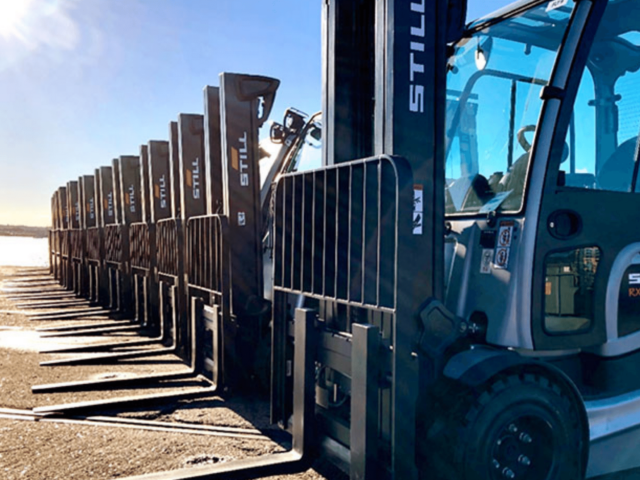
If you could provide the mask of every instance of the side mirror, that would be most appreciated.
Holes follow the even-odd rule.
[[[285,127],[277,122],[272,122],[270,130],[270,139],[272,143],[277,144],[282,144],[284,141],[286,136]]]

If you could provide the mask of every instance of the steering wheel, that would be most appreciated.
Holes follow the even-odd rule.
[[[536,125],[528,125],[519,129],[517,133],[517,138],[518,142],[525,152],[529,152],[531,148],[531,143],[526,139],[525,134],[531,132],[535,132],[536,128]]]

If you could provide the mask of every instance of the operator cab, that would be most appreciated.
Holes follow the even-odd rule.
[[[287,173],[314,170],[322,167],[322,125],[321,120],[322,114],[319,112],[312,116],[306,125],[296,144],[293,147],[290,157],[286,160],[286,164],[284,170]]]
[[[519,2],[471,25],[463,39],[453,46],[447,73],[445,210],[450,229],[446,242],[446,304],[455,314],[484,326],[488,344],[514,348],[528,355],[544,354],[580,358],[581,365],[603,365],[602,361],[640,350],[640,229],[640,185],[637,179],[638,135],[640,128],[640,3],[632,0],[613,0],[597,4],[588,15],[577,1]],[[636,385],[616,385],[614,390],[640,388]],[[607,394],[612,386],[594,385]]]

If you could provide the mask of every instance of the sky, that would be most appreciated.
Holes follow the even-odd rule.
[[[50,199],[54,190],[81,175],[91,174],[98,167],[121,155],[138,155],[140,144],[168,138],[168,125],[180,113],[203,113],[203,86],[218,85],[218,74],[223,71],[268,75],[282,80],[270,118],[279,121],[287,107],[293,106],[310,114],[320,110],[321,100],[321,0],[15,0],[0,0],[0,224],[50,226]],[[472,20],[511,3],[507,0],[469,0],[468,20]]]

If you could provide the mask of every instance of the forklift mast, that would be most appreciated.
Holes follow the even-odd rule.
[[[141,197],[140,198],[142,222],[149,223],[151,220],[151,202],[152,202],[150,194],[150,174],[149,151],[147,145],[141,145],[139,157],[140,161],[140,179],[141,183],[140,188]]]
[[[68,218],[68,229],[78,229],[80,220],[79,211],[78,188],[78,181],[69,181],[67,184],[67,204],[69,213]]]
[[[96,204],[94,175],[86,175],[82,177],[82,192],[83,196],[82,200],[83,206],[83,212],[82,225],[85,230],[96,226]]]
[[[206,178],[204,172],[204,132],[202,115],[192,114],[180,114],[178,118],[178,131],[180,182],[181,207],[180,217],[184,223],[191,217],[206,214],[205,196],[206,192]]]
[[[119,177],[117,180],[120,187],[120,208],[122,223],[128,225],[142,221],[141,183],[140,166],[140,158],[136,156],[121,156],[118,163],[119,167],[118,171]]]
[[[272,108],[279,81],[273,78],[223,73],[220,77],[220,90],[222,157],[224,163],[222,169],[223,214],[227,216],[229,223],[229,234],[231,239],[242,238],[242,241],[232,241],[229,246],[232,266],[237,266],[233,269],[232,280],[234,287],[232,302],[232,311],[237,315],[256,316],[264,308],[260,300],[264,295],[263,289],[262,250],[262,209],[260,203],[259,141],[258,136],[259,127],[264,123]]]
[[[219,134],[220,130],[220,92],[219,87],[206,86],[204,90],[204,142],[207,214],[215,214],[220,212],[222,208],[222,180],[221,139]]]
[[[114,197],[115,197],[113,185],[113,167],[108,166],[100,167],[100,188],[99,197],[102,201],[100,207],[102,211],[100,218],[100,226],[104,227],[108,225],[116,223],[115,214]]]
[[[443,298],[443,257],[444,207],[441,193],[444,188],[444,146],[440,139],[444,138],[446,45],[463,31],[467,1],[411,2],[389,0],[374,2],[335,1],[325,4],[323,30],[324,83],[323,92],[323,147],[324,165],[330,165],[373,155],[400,155],[408,160],[413,171],[416,200],[415,233],[426,242],[420,260],[425,283],[419,286],[415,298]]]
[[[180,190],[180,185],[179,181],[180,177],[179,148],[179,143],[178,122],[172,120],[169,124],[169,161],[171,168],[169,181],[170,189],[173,193],[171,197],[171,204],[172,218],[181,218],[181,198],[179,194]]]
[[[324,139],[323,144],[323,164],[329,165],[370,156],[374,153],[373,126],[374,111],[375,75],[375,51],[372,47],[376,41],[375,25],[377,2],[359,0],[352,2],[324,2],[322,23],[323,51],[323,77],[322,110]]]
[[[60,220],[60,229],[68,229],[68,206],[67,199],[66,186],[62,186],[58,188],[58,209]]]
[[[443,145],[445,109],[444,101],[448,2],[428,2],[424,0],[407,4],[401,1],[392,0],[385,4],[378,2],[376,41],[376,69],[375,154],[402,155],[409,163],[414,175],[414,235],[421,237],[419,268],[424,285],[415,287],[414,302],[422,303],[429,297],[443,299],[443,257],[444,207],[442,193],[444,182],[444,150]],[[414,305],[413,311],[419,311],[419,305]]]
[[[151,222],[155,224],[160,220],[170,218],[171,216],[172,191],[170,187],[169,143],[165,141],[150,141],[148,145],[150,172],[150,179],[152,191],[151,214]]]

